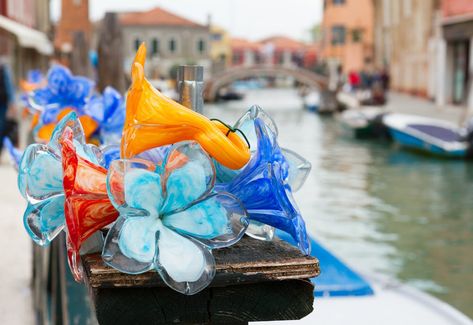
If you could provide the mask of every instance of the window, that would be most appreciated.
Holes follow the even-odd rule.
[[[206,47],[205,41],[201,39],[197,43],[197,47],[198,53],[203,54],[205,53]]]
[[[333,0],[333,5],[343,5],[345,4],[345,0]]]
[[[155,37],[152,41],[151,51],[152,55],[156,55],[159,54],[159,40],[156,38]]]
[[[136,51],[138,50],[141,44],[141,40],[138,38],[136,38],[134,42],[134,47]]]
[[[221,41],[223,37],[221,33],[214,33],[212,34],[211,35],[211,40],[214,41]]]
[[[331,41],[332,45],[345,44],[346,30],[344,26],[337,25],[332,27],[332,36]]]
[[[352,41],[355,43],[361,42],[362,41],[363,31],[360,29],[353,29],[352,32]]]
[[[174,53],[176,50],[176,40],[173,38],[172,37],[169,41],[169,51],[170,53]]]

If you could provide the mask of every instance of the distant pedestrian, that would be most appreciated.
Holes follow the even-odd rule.
[[[3,139],[6,133],[7,123],[7,114],[8,110],[14,102],[14,89],[13,84],[10,73],[8,67],[6,63],[0,61],[0,155],[3,147]]]
[[[390,83],[390,78],[389,73],[387,69],[388,68],[384,68],[381,72],[381,80],[383,87],[383,88],[386,93],[389,89]]]
[[[360,86],[360,78],[359,74],[355,71],[351,71],[348,76],[348,80],[351,88],[353,90],[357,90]]]

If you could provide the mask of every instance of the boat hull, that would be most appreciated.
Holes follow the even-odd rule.
[[[452,158],[463,159],[467,157],[467,149],[465,148],[452,150],[448,150],[437,145],[433,144],[414,136],[400,130],[390,129],[390,133],[393,139],[401,145],[408,148],[422,152],[427,153],[434,155],[448,158]]]
[[[388,129],[383,122],[384,117],[387,113],[382,109],[374,108],[366,108],[362,109],[351,109],[343,112],[340,116],[339,120],[344,129],[351,133],[355,138],[362,139],[368,139],[372,138],[383,139],[390,139],[391,137]]]

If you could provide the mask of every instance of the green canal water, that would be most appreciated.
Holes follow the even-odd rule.
[[[258,104],[270,113],[279,127],[279,144],[299,153],[312,163],[312,171],[305,185],[295,196],[306,222],[309,233],[354,268],[362,271],[382,273],[434,295],[473,317],[473,162],[441,160],[404,151],[390,143],[353,139],[342,131],[334,117],[322,117],[302,110],[302,104],[295,91],[289,89],[249,91],[243,101],[207,106],[206,114],[232,123],[252,104]]]

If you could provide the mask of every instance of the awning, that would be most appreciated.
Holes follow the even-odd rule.
[[[53,47],[51,43],[45,34],[39,31],[26,26],[19,23],[3,16],[0,16],[0,28],[16,36],[17,39],[20,46],[27,48],[34,48],[40,53],[44,55],[51,55],[53,52]]]

